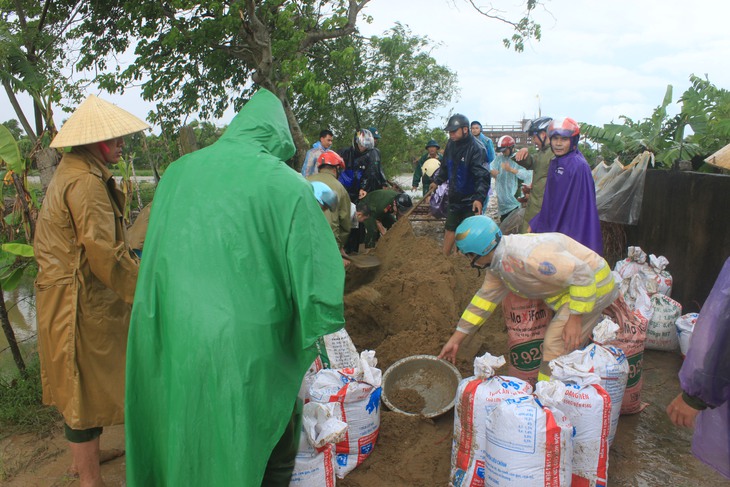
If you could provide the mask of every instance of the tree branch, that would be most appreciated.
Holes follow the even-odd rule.
[[[323,40],[336,38],[346,36],[354,32],[358,14],[370,0],[363,0],[359,3],[355,0],[349,0],[348,15],[348,20],[345,26],[337,29],[327,30],[322,30],[310,31],[302,41],[299,50],[301,52],[305,52],[313,45]]]

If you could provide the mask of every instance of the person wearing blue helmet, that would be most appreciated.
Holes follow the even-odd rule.
[[[314,195],[323,211],[329,210],[331,212],[337,211],[338,203],[338,196],[327,184],[317,181],[310,181],[314,192]]]
[[[466,218],[456,230],[456,245],[460,252],[471,259],[471,267],[488,270],[483,284],[464,311],[452,336],[441,350],[438,357],[455,363],[459,346],[466,337],[474,332],[483,324],[510,291],[523,297],[543,300],[556,313],[546,329],[539,379],[544,380],[550,377],[549,361],[578,348],[584,344],[601,317],[601,312],[614,301],[618,293],[609,265],[600,255],[569,237],[558,233],[502,235],[496,223],[487,216],[480,215]]]

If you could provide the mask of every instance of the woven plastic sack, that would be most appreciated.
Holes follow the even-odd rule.
[[[345,434],[348,425],[338,418],[335,404],[308,403],[304,405],[302,419],[302,430],[290,486],[303,487],[334,487],[336,482],[335,473],[335,443],[339,442]]]
[[[576,487],[586,486],[593,487],[606,486],[609,454],[609,445],[608,441],[611,419],[611,402],[610,395],[600,384],[600,377],[594,372],[589,371],[587,367],[572,363],[566,355],[550,361],[552,382],[562,382],[565,386],[565,394],[559,407],[568,417],[575,428],[574,449],[572,468],[572,485]]]
[[[676,350],[679,346],[676,324],[677,319],[681,316],[682,305],[669,297],[661,294],[655,294],[651,299],[653,311],[652,317],[647,326],[646,349],[665,351],[671,351]]]
[[[372,451],[378,437],[380,422],[380,404],[382,376],[381,370],[375,367],[377,363],[374,351],[365,351],[361,353],[358,365],[354,368],[338,369],[324,369],[318,372],[309,392],[311,401],[321,403],[335,403],[339,409],[339,417],[349,425],[345,439],[336,444],[336,474],[338,478],[343,478],[366,459]]]
[[[601,379],[600,385],[610,394],[612,407],[609,437],[609,446],[613,442],[621,411],[621,407],[629,373],[629,364],[623,351],[608,343],[615,340],[619,326],[609,319],[604,319],[596,327],[593,332],[593,343],[580,350],[576,350],[567,355],[568,359],[573,363],[585,366],[591,371],[597,373]]]
[[[572,473],[573,441],[574,429],[568,418],[557,406],[562,400],[565,391],[551,386],[544,390],[546,382],[539,382],[536,393],[502,401],[487,417],[486,472],[485,485],[492,487],[519,487],[532,486],[561,487],[570,485]]]
[[[676,321],[676,325],[680,350],[683,357],[685,357],[689,348],[692,334],[699,314],[697,313],[689,313],[684,315],[683,315]]]
[[[543,300],[534,300],[521,297],[509,292],[502,302],[502,308],[508,335],[509,359],[508,375],[517,377],[528,382],[534,386],[536,384],[542,357],[542,345],[547,327],[553,316],[553,312]]]
[[[454,411],[454,433],[452,447],[450,485],[454,487],[484,485],[486,462],[486,417],[504,399],[517,397],[532,393],[532,386],[518,378],[495,375],[495,370],[506,363],[503,357],[494,357],[488,353],[474,360],[474,376],[462,380],[457,389],[457,400]]]
[[[629,374],[621,406],[620,414],[634,414],[640,412],[642,408],[641,393],[643,382],[643,356],[645,345],[648,321],[638,311],[630,309],[623,297],[619,296],[610,306],[604,309],[603,314],[619,325],[616,337],[610,344],[622,350],[627,358],[629,366]]]

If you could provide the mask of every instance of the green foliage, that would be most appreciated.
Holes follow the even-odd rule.
[[[22,159],[18,145],[13,135],[8,128],[3,125],[0,125],[0,161],[5,163],[10,170],[18,173],[22,172],[25,166],[23,159]]]
[[[398,171],[395,165],[410,160],[413,153],[420,153],[428,139],[422,140],[417,136],[428,129],[427,123],[436,109],[450,102],[457,93],[456,75],[446,67],[438,64],[430,54],[434,46],[429,38],[413,35],[404,25],[398,24],[383,35],[365,39],[358,37],[341,38],[321,43],[312,52],[308,74],[293,83],[292,105],[309,140],[316,140],[321,128],[334,128],[339,140],[348,146],[356,129],[377,126],[382,136],[378,144],[386,172],[391,175]],[[316,87],[327,87],[321,93]]]
[[[629,161],[645,149],[655,154],[657,163],[666,168],[671,167],[680,160],[702,158],[730,142],[730,124],[726,121],[730,113],[730,93],[716,88],[706,80],[691,76],[692,86],[678,99],[682,104],[681,112],[672,118],[667,115],[667,108],[672,102],[672,86],[668,85],[662,104],[655,109],[650,117],[637,122],[622,115],[623,124],[610,123],[599,127],[588,124],[581,124],[581,133],[587,138],[602,145],[601,153],[608,161],[617,156],[624,161]],[[688,126],[695,132],[689,137],[684,134]]]
[[[79,16],[78,2],[70,0],[62,0],[38,2],[37,0],[21,0],[9,1],[5,0],[1,2],[0,14],[0,81],[7,84],[14,93],[27,93],[34,101],[34,106],[37,110],[36,133],[53,126],[52,105],[59,105],[64,98],[76,101],[81,97],[81,88],[87,80],[72,79],[66,68],[74,57],[73,38],[69,36],[68,28]],[[28,136],[34,138],[41,134],[28,132]],[[26,115],[16,114],[22,122]],[[25,130],[31,132],[32,128],[24,124]]]
[[[42,391],[40,379],[40,365],[36,355],[30,362],[26,369],[27,373],[25,377],[19,376],[10,381],[0,379],[0,431],[5,435],[30,432],[43,433],[51,430],[61,418],[56,409],[42,405]]]

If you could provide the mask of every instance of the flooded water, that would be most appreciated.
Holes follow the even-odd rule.
[[[4,291],[9,318],[17,341],[26,360],[36,349],[36,317],[35,298],[32,280],[28,279],[23,281],[19,287],[10,292]],[[0,333],[0,377],[5,378],[13,375],[18,371],[15,364],[4,333]]]

